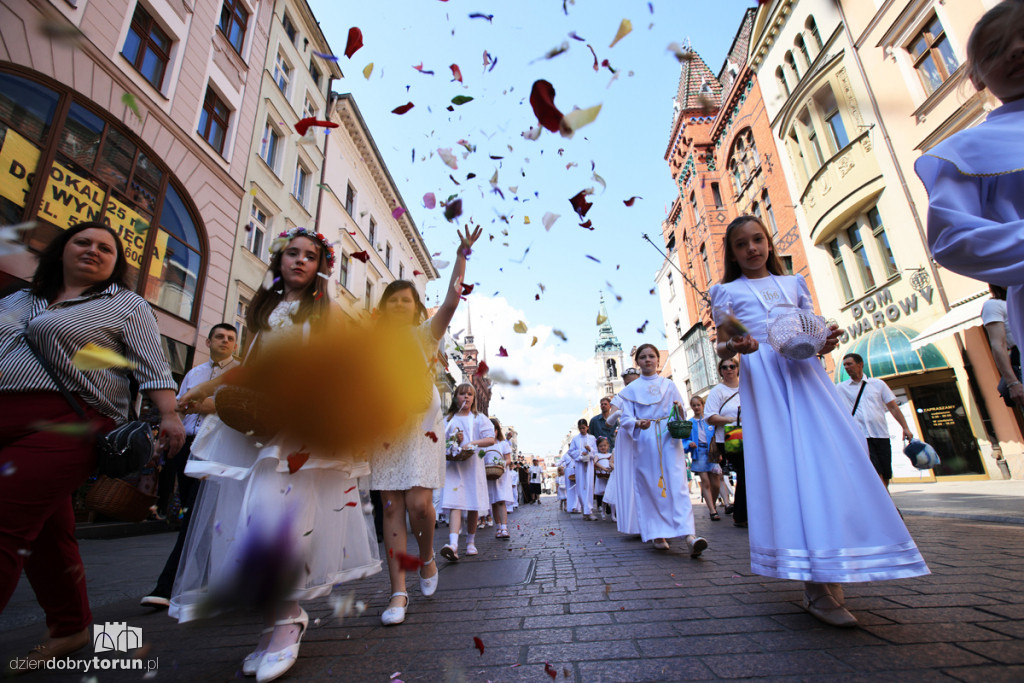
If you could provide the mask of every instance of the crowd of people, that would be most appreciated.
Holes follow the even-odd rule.
[[[406,573],[416,570],[421,596],[433,595],[440,581],[433,546],[437,519],[447,524],[449,539],[439,553],[450,562],[460,561],[460,533],[465,522],[465,556],[475,555],[481,516],[493,519],[496,539],[509,539],[507,513],[518,504],[539,504],[544,474],[539,462],[514,462],[500,423],[478,412],[474,386],[462,383],[446,411],[430,378],[432,362],[461,297],[467,259],[482,230],[461,231],[451,280],[440,308],[430,318],[413,283],[391,282],[380,299],[375,324],[392,335],[410,337],[423,359],[423,375],[409,380],[430,387],[424,406],[369,454],[308,449],[286,430],[263,442],[222,422],[211,397],[232,378],[237,339],[232,325],[214,325],[206,339],[211,359],[194,368],[177,388],[163,353],[153,309],[127,286],[128,264],[120,237],[104,223],[80,223],[60,233],[42,253],[31,285],[0,299],[0,582],[0,611],[6,606],[24,570],[46,615],[50,636],[29,655],[37,661],[67,656],[88,644],[91,617],[82,562],[75,539],[71,494],[95,471],[97,437],[128,419],[134,383],[158,412],[158,446],[178,483],[185,514],[176,544],[152,593],[142,600],[185,623],[217,609],[216,589],[246,584],[249,570],[273,568],[262,603],[266,622],[241,670],[263,682],[281,677],[294,665],[309,620],[301,602],[325,596],[338,584],[381,571],[381,556],[367,491],[379,491],[382,536],[391,594],[381,623],[401,624],[410,605]],[[887,412],[912,436],[885,385],[864,377],[862,357],[850,353],[843,360],[851,381],[836,389],[816,357],[792,358],[768,344],[768,313],[777,303],[813,312],[811,295],[802,275],[785,275],[768,228],[754,215],[732,220],[723,238],[724,277],[710,291],[721,382],[705,397],[683,397],[673,382],[658,375],[660,355],[652,343],[638,346],[622,392],[601,402],[601,415],[582,421],[558,466],[557,495],[567,511],[591,522],[610,513],[621,533],[638,536],[664,551],[679,537],[695,559],[710,547],[696,532],[689,483],[695,475],[711,522],[722,521],[718,506],[749,534],[752,573],[803,582],[803,609],[827,624],[849,628],[858,621],[845,607],[844,583],[918,577],[929,571],[887,492],[891,454],[881,427]],[[969,39],[967,72],[977,89],[986,88],[1004,103],[980,125],[952,136],[921,157],[916,170],[929,191],[928,236],[934,259],[947,268],[1006,288],[1006,311],[985,312],[1008,402],[1024,402],[1014,340],[1024,337],[1024,183],[1020,160],[1024,155],[1024,1],[1004,0],[984,15]],[[246,322],[255,339],[242,353],[244,369],[272,342],[301,345],[323,333],[341,311],[322,291],[334,265],[334,248],[320,233],[293,227],[275,239],[266,286],[252,299]],[[74,357],[90,343],[127,361],[85,368]],[[819,352],[828,355],[839,342],[834,325]],[[730,501],[725,466],[737,476]],[[410,529],[417,552],[407,554]]]

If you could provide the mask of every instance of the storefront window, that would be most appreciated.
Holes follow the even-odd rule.
[[[977,442],[972,431],[959,391],[952,381],[909,387],[921,432],[921,438],[935,448],[942,463],[934,471],[937,476],[984,474]]]
[[[48,87],[18,75],[0,72],[0,217],[6,225],[36,219],[39,226],[25,233],[26,244],[34,251],[41,251],[61,230],[84,221],[103,221],[119,233],[129,265],[128,285],[165,310],[190,321],[195,314],[198,285],[204,262],[203,245],[191,206],[164,169],[153,160],[131,134],[78,100],[72,91]],[[61,98],[71,98],[66,115],[54,120]],[[45,172],[38,172],[39,159],[53,154],[53,162]],[[158,231],[149,229],[156,215],[160,215]]]

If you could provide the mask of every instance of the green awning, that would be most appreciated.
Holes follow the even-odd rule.
[[[899,325],[890,324],[885,327],[873,330],[860,338],[856,344],[844,350],[844,356],[848,353],[856,353],[863,357],[865,362],[864,373],[868,377],[882,378],[907,373],[946,368],[950,367],[942,353],[932,344],[928,344],[916,350],[911,347],[911,340],[918,336],[918,331]],[[837,384],[850,378],[839,361],[834,380]]]

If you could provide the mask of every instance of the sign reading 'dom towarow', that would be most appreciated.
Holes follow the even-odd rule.
[[[845,344],[874,329],[883,328],[888,323],[895,323],[903,317],[908,317],[919,312],[919,295],[928,305],[932,304],[934,290],[930,284],[902,299],[894,299],[888,287],[884,288],[850,307],[849,312],[853,318],[853,322],[842,330],[839,343]]]

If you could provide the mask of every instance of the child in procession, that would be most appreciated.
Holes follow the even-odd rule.
[[[804,277],[784,275],[768,229],[757,217],[741,215],[727,227],[724,246],[725,264],[722,283],[711,288],[712,308],[717,328],[717,354],[725,360],[737,352],[746,356],[738,387],[742,404],[743,448],[750,511],[749,528],[752,570],[755,574],[804,581],[803,609],[828,625],[854,627],[857,619],[845,609],[842,583],[913,577],[929,571],[869,460],[865,441],[818,359],[793,360],[776,352],[767,342],[769,312],[773,305],[787,303],[811,312],[814,307]],[[833,325],[821,353],[830,353],[837,345],[838,327]]]
[[[495,418],[491,418],[495,436],[497,442],[486,450],[485,464],[490,464],[490,458],[504,465],[505,469],[499,479],[487,479],[488,496],[496,525],[495,538],[500,539],[509,539],[507,520],[507,504],[512,501],[512,489],[511,480],[514,475],[511,471],[512,456],[512,448],[504,436],[499,420]]]

